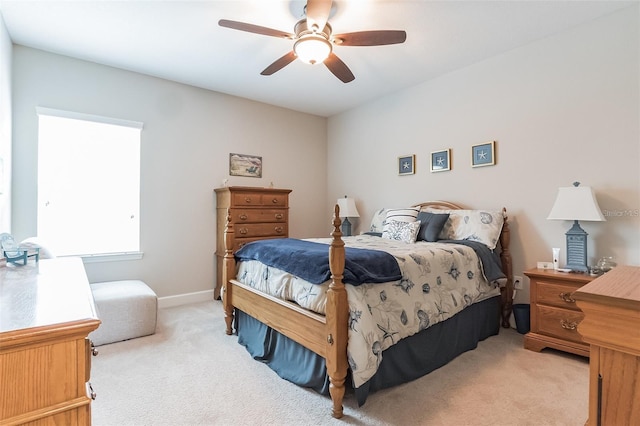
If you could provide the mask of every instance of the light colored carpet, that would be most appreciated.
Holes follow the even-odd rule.
[[[463,354],[445,366],[418,380],[370,395],[365,405],[359,408],[353,396],[348,394],[345,399],[345,417],[339,421],[330,416],[330,398],[282,380],[266,366],[252,359],[234,336],[225,335],[222,308],[219,300],[159,310],[158,332],[154,335],[99,347],[100,356],[93,358],[91,382],[98,395],[92,407],[94,425],[312,425],[329,424],[384,425],[585,425],[588,408],[588,360],[550,350],[537,353],[522,349],[523,336],[512,330],[505,330],[481,343],[477,349]]]

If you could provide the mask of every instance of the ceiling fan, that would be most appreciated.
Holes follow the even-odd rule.
[[[306,9],[306,16],[294,25],[294,34],[247,23],[222,19],[217,22],[220,26],[237,30],[275,37],[289,39],[294,41],[293,50],[276,60],[261,72],[261,75],[271,75],[285,67],[297,58],[306,63],[312,64],[323,63],[339,79],[346,84],[356,78],[348,67],[333,51],[333,46],[377,46],[403,43],[406,39],[406,32],[401,30],[376,30],[355,32],[333,35],[331,26],[328,21],[332,6],[332,0],[307,0]]]

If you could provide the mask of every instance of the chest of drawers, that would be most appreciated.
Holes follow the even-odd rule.
[[[584,356],[589,356],[589,346],[578,332],[577,327],[584,317],[572,294],[581,287],[590,282],[594,278],[586,274],[568,273],[552,270],[533,269],[523,272],[530,280],[531,324],[531,331],[524,336],[524,347],[531,350],[538,351],[548,347]]]
[[[216,283],[214,291],[214,298],[219,299],[222,283],[222,262],[224,255],[224,242],[223,237],[228,213],[231,215],[235,231],[235,237],[233,247],[234,252],[247,243],[255,240],[273,238],[285,238],[289,236],[289,219],[288,214],[290,189],[285,189],[231,186],[215,189],[216,197],[217,230],[216,243]]]

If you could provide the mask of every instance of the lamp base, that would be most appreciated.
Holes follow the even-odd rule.
[[[343,236],[351,236],[351,224],[348,219],[349,218],[345,217],[342,223],[341,230]]]
[[[566,268],[573,271],[584,272],[588,272],[587,261],[587,237],[588,235],[581,227],[576,219],[571,229],[566,233],[567,257],[567,261]]]

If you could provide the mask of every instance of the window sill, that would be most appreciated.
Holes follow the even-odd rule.
[[[80,256],[85,264],[90,263],[111,262],[116,261],[120,261],[139,260],[143,258],[143,252],[127,252],[125,253],[112,253],[98,254],[80,255]]]

